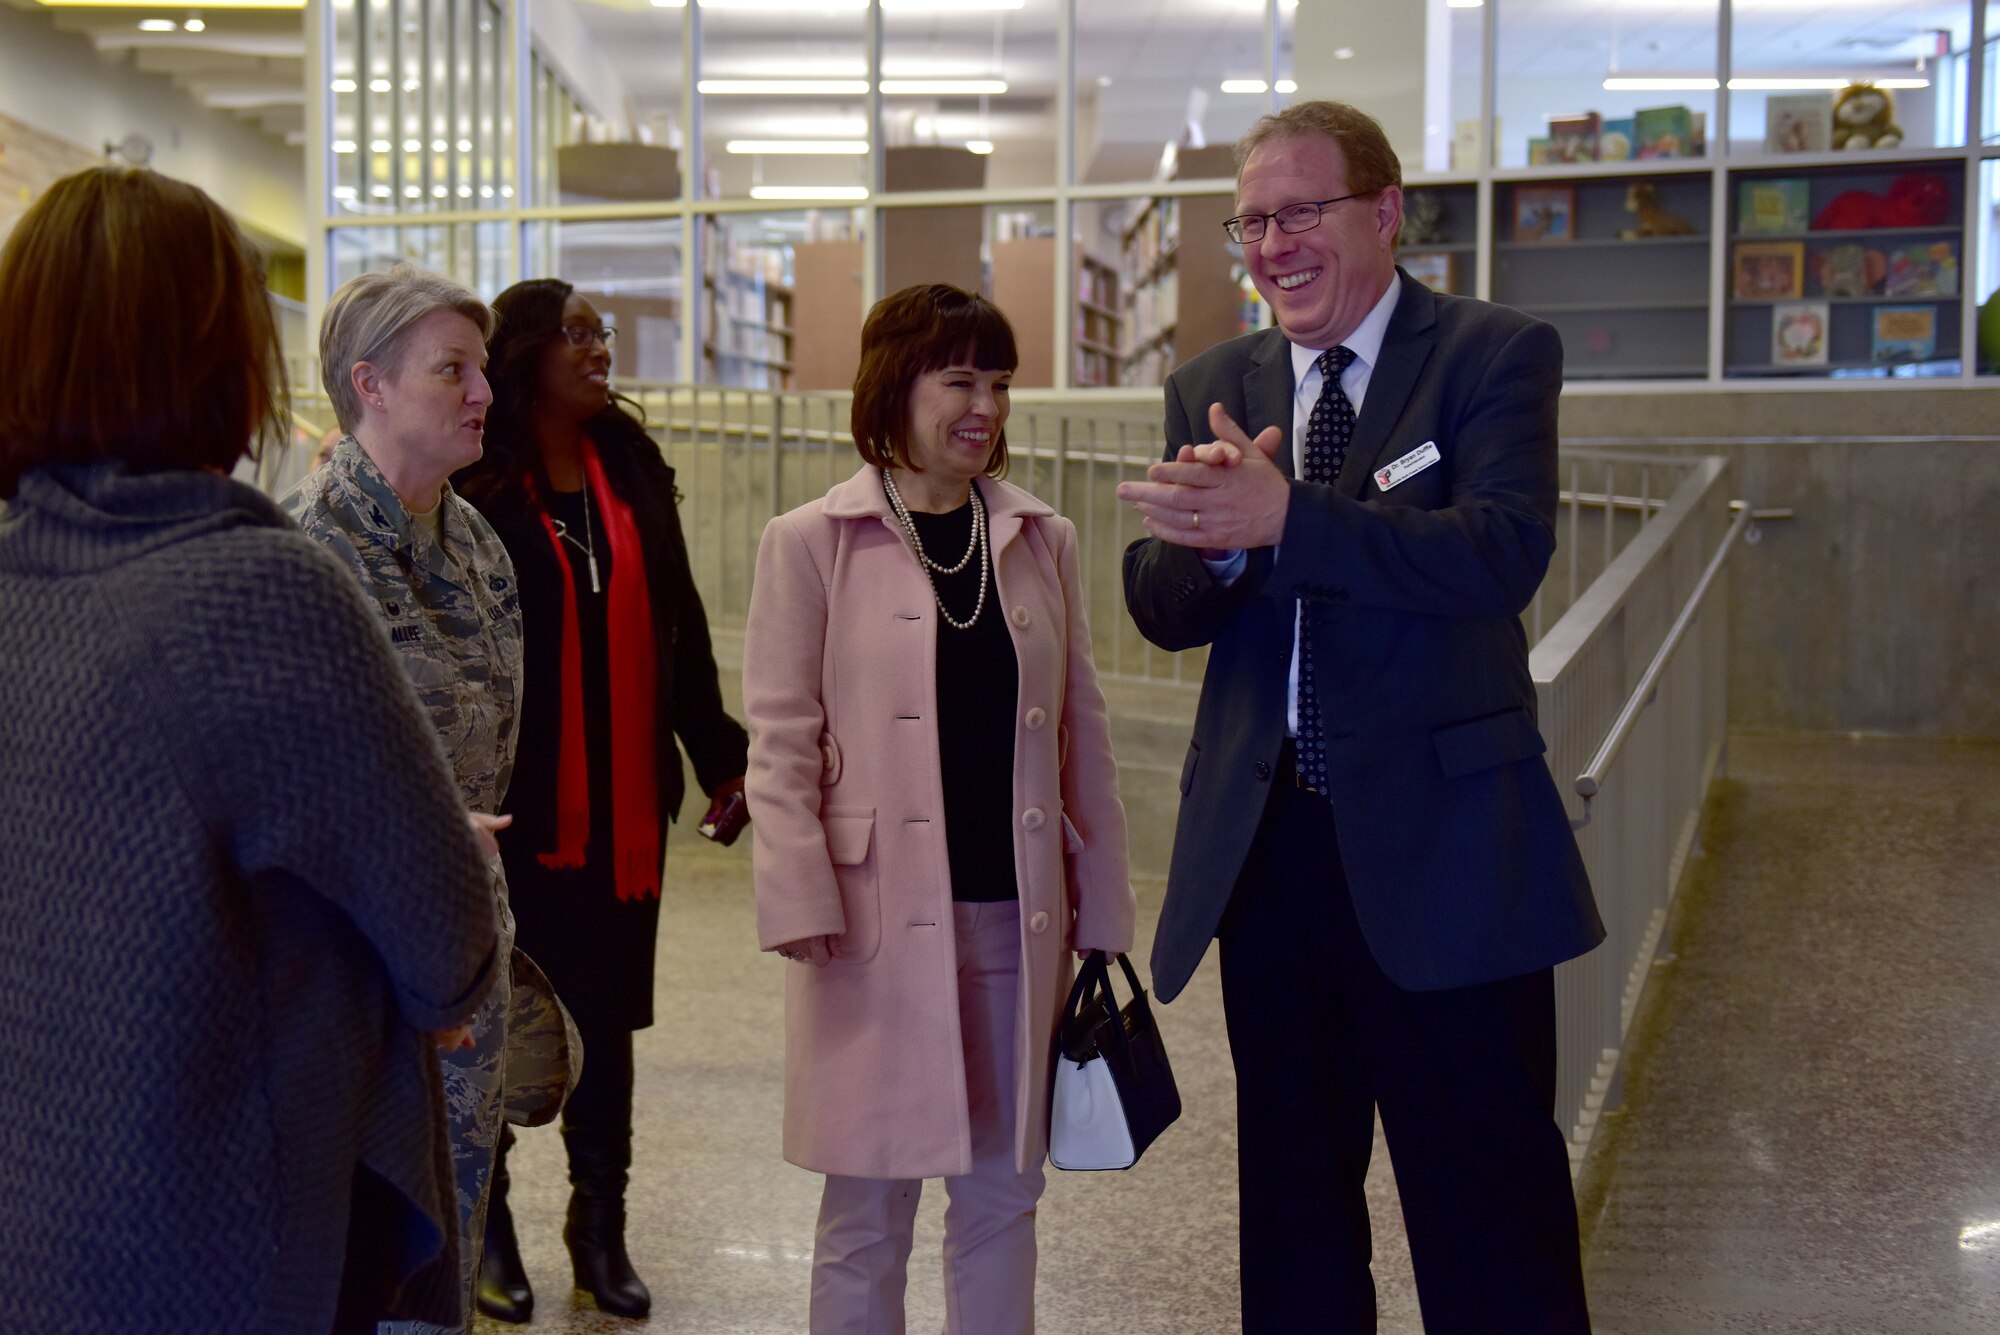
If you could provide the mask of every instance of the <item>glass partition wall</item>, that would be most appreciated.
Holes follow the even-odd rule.
[[[1235,141],[1261,113],[1312,96],[1345,98],[1379,116],[1403,161],[1410,210],[1399,258],[1430,287],[1519,305],[1562,330],[1570,379],[1720,386],[1743,377],[1882,380],[2000,373],[2000,309],[1983,337],[1981,308],[2000,280],[2000,112],[1996,110],[1998,0],[1633,0],[1350,0],[627,0],[309,0],[319,231],[309,290],[318,303],[345,277],[405,259],[453,274],[488,296],[519,278],[555,274],[579,285],[619,329],[618,376],[771,390],[844,389],[868,303],[912,281],[980,287],[1015,318],[1028,392],[1147,396],[1180,361],[1270,318],[1218,224],[1231,210]]]

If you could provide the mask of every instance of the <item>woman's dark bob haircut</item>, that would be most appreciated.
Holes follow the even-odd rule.
[[[281,440],[288,429],[289,405],[280,344],[264,282],[261,258],[222,209],[199,189],[148,170],[105,166],[60,179],[21,217],[0,257],[0,432],[0,497],[12,497],[21,474],[46,464],[118,460],[136,471],[207,469],[228,472],[255,443]]]
[[[913,469],[908,447],[909,398],[918,376],[952,365],[966,365],[978,370],[1011,372],[1019,365],[1015,337],[1006,316],[985,297],[942,283],[911,286],[879,301],[869,313],[862,331],[860,361],[853,392],[851,431],[856,448],[866,462],[884,468]],[[996,478],[1006,475],[1008,454],[1004,429],[996,434],[985,473]]]

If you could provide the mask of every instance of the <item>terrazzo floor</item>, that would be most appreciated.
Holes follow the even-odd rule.
[[[1620,1109],[1607,1116],[1594,1149],[1586,1268],[1601,1335],[1936,1333],[2000,1331],[2000,746],[1738,736],[1712,809],[1702,864],[1681,898],[1634,1028]],[[514,1160],[515,1208],[538,1308],[530,1327],[479,1321],[478,1331],[788,1335],[803,1331],[817,1180],[780,1159],[781,964],[755,950],[747,855],[678,840],[671,855],[654,1028],[640,1036],[631,1252],[656,1301],[648,1323],[610,1319],[572,1289],[559,1231],[566,1190],[555,1130],[525,1133]],[[1186,1113],[1131,1174],[1050,1174],[1041,1221],[1040,1335],[1225,1335],[1236,1330],[1233,1086],[1212,959],[1183,996],[1158,1012],[1183,1093]],[[1404,1238],[1380,1138],[1370,1182],[1383,1335],[1421,1331]],[[932,1185],[920,1214],[908,1305],[911,1335],[943,1329],[938,1256],[943,1193]],[[1140,885],[1141,958],[1160,899],[1157,883]]]
[[[1953,1335],[2000,1331],[2000,746],[1740,735],[1732,739],[1728,777],[1711,795],[1704,865],[1687,886],[1637,1018],[1622,1111],[1605,1121],[1607,1184],[1585,1256],[1596,1329],[1633,1335],[1890,1335]]]
[[[782,964],[757,952],[747,852],[701,848],[675,834],[661,936],[655,1027],[638,1035],[635,1164],[628,1239],[635,1267],[655,1296],[646,1324],[602,1315],[587,1296],[574,1292],[560,1230],[567,1195],[560,1138],[553,1127],[525,1132],[510,1160],[518,1232],[536,1298],[535,1320],[525,1327],[479,1320],[479,1335],[524,1331],[601,1335],[642,1329],[691,1335],[803,1335],[818,1179],[781,1159]],[[1051,1169],[1039,1216],[1038,1335],[1212,1335],[1237,1329],[1234,1092],[1213,958],[1179,999],[1156,1010],[1184,1101],[1184,1114],[1130,1173],[1074,1174]],[[1383,1335],[1422,1330],[1394,1190],[1379,1132],[1371,1188]],[[924,1193],[910,1267],[907,1326],[912,1335],[934,1335],[944,1327],[940,1251],[944,1192],[933,1182]],[[1147,952],[1162,889],[1141,882],[1137,961]]]

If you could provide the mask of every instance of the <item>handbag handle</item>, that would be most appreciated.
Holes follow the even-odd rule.
[[[1111,985],[1108,956],[1101,950],[1093,950],[1079,969],[1066,1006],[1064,1019],[1066,1023],[1077,1015],[1084,1000],[1094,993],[1102,996],[1106,1013],[1112,1021],[1113,1041],[1123,1049],[1128,1040],[1120,1008]],[[1147,1010],[1145,994],[1128,956],[1120,951],[1116,957],[1131,990],[1133,1000]]]

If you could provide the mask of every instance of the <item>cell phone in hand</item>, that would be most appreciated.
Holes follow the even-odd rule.
[[[749,820],[746,796],[740,788],[714,801],[698,827],[699,834],[723,847],[734,844]]]

